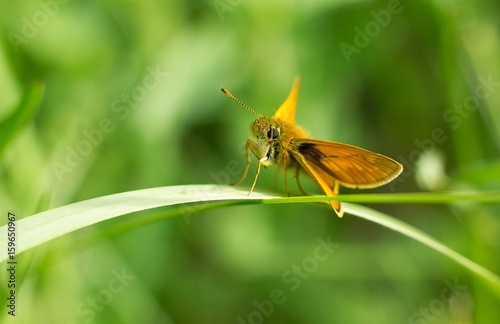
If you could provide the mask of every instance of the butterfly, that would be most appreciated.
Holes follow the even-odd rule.
[[[288,96],[272,117],[267,117],[255,111],[235,97],[226,88],[221,88],[222,92],[254,113],[258,116],[251,126],[252,133],[256,136],[256,141],[248,139],[245,147],[246,155],[246,165],[242,176],[234,185],[240,184],[247,176],[251,163],[250,151],[258,159],[257,170],[249,194],[254,190],[262,166],[266,167],[275,164],[284,169],[285,186],[288,193],[288,182],[287,173],[288,169],[293,169],[299,189],[306,195],[299,181],[299,173],[306,173],[327,196],[334,196],[338,194],[340,185],[345,187],[363,189],[379,187],[395,179],[403,170],[402,165],[389,157],[355,146],[336,142],[311,139],[306,131],[294,123],[300,82],[297,77]],[[330,201],[331,206],[339,217],[343,216],[343,210],[339,201]]]

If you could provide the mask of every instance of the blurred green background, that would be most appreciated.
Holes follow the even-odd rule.
[[[499,39],[500,5],[498,1],[265,1],[224,0],[208,1],[42,1],[0,2],[0,126],[7,130],[22,96],[43,86],[45,93],[38,109],[11,139],[1,138],[0,201],[2,216],[13,210],[18,218],[76,201],[135,189],[185,184],[228,183],[238,179],[245,162],[243,146],[250,134],[249,127],[255,116],[219,92],[222,85],[258,112],[270,116],[287,96],[295,76],[302,77],[296,122],[317,138],[354,144],[392,157],[404,164],[405,172],[391,184],[369,192],[402,192],[456,190],[500,189],[500,52]],[[500,319],[499,301],[488,289],[453,262],[404,236],[354,217],[336,218],[332,211],[311,204],[268,206],[257,205],[198,211],[196,207],[180,209],[180,216],[106,237],[102,234],[120,222],[112,221],[73,233],[20,256],[18,314],[14,320],[3,306],[0,321],[30,323],[495,323]],[[414,225],[492,271],[500,274],[500,206],[469,203],[449,206],[425,205],[376,205],[372,206]],[[284,192],[281,175],[274,184],[275,168],[262,171],[256,189]],[[335,248],[321,250],[321,240],[334,242]],[[310,193],[320,193],[307,179],[303,183]],[[1,292],[5,294],[6,273],[1,271]],[[241,187],[249,188],[255,167]],[[300,193],[291,180],[292,195]],[[163,212],[149,211],[129,218]],[[360,192],[342,188],[341,193]]]

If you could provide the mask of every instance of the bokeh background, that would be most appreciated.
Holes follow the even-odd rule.
[[[296,121],[315,138],[354,144],[392,157],[404,164],[405,171],[393,184],[365,192],[417,192],[449,190],[487,190],[500,188],[500,53],[499,38],[500,6],[498,1],[343,1],[339,0],[287,1],[210,0],[204,1],[95,1],[44,0],[0,3],[0,121],[3,127],[25,94],[44,85],[44,97],[35,115],[7,143],[0,154],[0,202],[2,215],[13,210],[19,218],[72,202],[135,189],[186,184],[228,183],[237,180],[245,162],[243,146],[250,134],[249,127],[255,116],[219,92],[221,85],[263,115],[271,115],[287,96],[295,76],[302,78]],[[268,206],[241,206],[211,210],[181,209],[177,217],[107,235],[120,221],[109,222],[73,233],[20,256],[18,314],[13,320],[2,306],[0,322],[32,323],[492,323],[500,319],[499,302],[484,285],[448,259],[406,237],[354,217],[336,218],[332,211],[311,204]],[[499,206],[471,203],[450,205],[375,205],[371,206],[414,225],[496,273],[500,273],[500,235]],[[274,167],[263,171],[256,189],[284,192],[281,175],[274,183]],[[336,248],[320,250],[320,241],[331,242]],[[309,193],[319,192],[307,179],[303,182]],[[138,218],[163,210],[129,216]],[[251,176],[240,187],[250,187]],[[300,193],[291,181],[292,194]],[[2,295],[6,276],[2,271]]]

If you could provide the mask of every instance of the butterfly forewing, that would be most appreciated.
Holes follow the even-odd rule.
[[[274,118],[282,120],[287,122],[291,124],[295,124],[295,116],[297,101],[300,82],[298,78],[296,78],[293,85],[291,90],[287,98],[277,110],[273,117]]]
[[[327,183],[334,184],[337,182],[344,186],[352,188],[372,188],[380,186],[391,181],[401,173],[402,167],[399,163],[390,158],[355,146],[334,142],[313,140],[311,139],[294,139],[293,143],[303,157],[299,163],[305,169],[310,168],[316,173],[328,179]]]

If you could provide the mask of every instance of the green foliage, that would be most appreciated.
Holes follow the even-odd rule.
[[[33,119],[42,99],[43,93],[43,85],[40,83],[35,83],[23,96],[20,102],[10,115],[0,122],[0,156],[9,143],[22,128]]]
[[[498,27],[500,9],[497,1],[466,2],[392,1],[144,1],[112,2],[43,0],[31,2],[0,2],[0,225],[6,224],[9,210],[18,217],[18,244],[26,251],[18,256],[18,316],[14,319],[2,310],[0,321],[22,323],[114,322],[213,323],[263,322],[268,323],[491,323],[500,320],[495,279],[500,272],[500,206],[497,193],[500,188],[500,79]],[[324,200],[320,196],[296,197],[299,191],[290,177],[292,197],[278,200],[295,204],[272,204],[273,199],[202,203],[145,210],[143,205],[167,206],[168,200],[144,197],[136,200],[123,193],[193,184],[227,185],[240,177],[245,163],[244,145],[254,116],[219,92],[221,85],[262,115],[271,115],[287,95],[295,75],[302,77],[296,121],[315,138],[349,143],[388,155],[405,165],[403,175],[385,187],[363,192],[340,188],[343,201],[368,203],[370,223],[354,217],[336,218],[329,209],[299,202]],[[404,222],[426,237],[433,237],[456,263],[407,237],[373,224],[392,214],[389,226]],[[283,193],[283,173],[262,169],[256,189]],[[115,197],[113,215],[128,214],[102,222],[108,214],[91,203]],[[0,272],[0,298],[6,296],[6,271]],[[305,179],[301,183],[310,194],[320,193],[312,182]],[[488,270],[491,277],[469,263],[463,257]],[[67,218],[57,218],[59,208],[68,211]],[[42,230],[56,218],[54,231]],[[349,205],[361,215],[365,207]],[[300,274],[297,268],[314,270]]]

